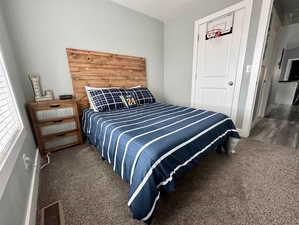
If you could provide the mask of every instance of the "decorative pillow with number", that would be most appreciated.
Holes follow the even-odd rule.
[[[129,89],[133,94],[136,98],[139,105],[146,104],[155,103],[156,101],[154,97],[150,91],[146,88],[140,87],[134,87]]]
[[[124,105],[128,108],[133,108],[138,106],[138,103],[136,99],[133,95],[134,94],[130,94],[128,95],[124,95],[120,96],[121,99]]]
[[[125,106],[120,97],[121,96],[130,94],[130,90],[129,92],[128,89],[122,88],[104,88],[102,89],[92,89],[86,90],[91,100],[91,106],[92,104],[94,110],[102,112],[107,111],[115,110],[124,108]]]

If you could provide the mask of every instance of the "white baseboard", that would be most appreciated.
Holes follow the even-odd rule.
[[[27,206],[27,211],[24,225],[35,225],[36,223],[37,202],[38,194],[39,177],[40,167],[40,155],[38,149],[36,151],[35,159],[33,165],[33,171],[31,183],[30,187],[30,191]]]

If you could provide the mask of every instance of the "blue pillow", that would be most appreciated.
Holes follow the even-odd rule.
[[[124,88],[107,88],[103,89],[99,89],[89,90],[88,91],[90,95],[93,106],[95,111],[102,111],[100,112],[115,110],[124,108],[125,106],[122,101],[120,97],[120,96],[129,94],[128,90]]]
[[[133,108],[138,106],[138,102],[134,96],[133,94],[128,94],[130,95],[124,95],[120,96],[121,99],[124,105],[128,108]]]
[[[135,88],[131,88],[129,89],[133,94],[137,100],[139,105],[146,104],[155,103],[156,101],[154,97],[150,91],[146,88],[141,87],[137,87]]]

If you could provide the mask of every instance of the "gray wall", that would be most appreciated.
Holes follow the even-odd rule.
[[[278,43],[277,45],[278,47],[277,55],[275,57],[276,63],[273,72],[272,88],[271,91],[269,109],[268,111],[271,110],[271,105],[280,104],[291,105],[293,100],[294,95],[296,90],[297,84],[296,82],[278,82],[284,74],[285,72],[287,62],[286,58],[295,57],[296,53],[296,50],[288,50],[289,49],[296,49],[296,47],[299,47],[299,37],[298,39],[299,31],[299,23],[286,26],[282,26],[279,32]],[[281,67],[279,69],[277,65],[280,60],[282,51],[283,49],[287,50]]]
[[[190,106],[191,100],[191,85],[192,71],[193,49],[193,44],[194,22],[197,20],[231,5],[240,2],[240,0],[211,0],[207,1],[200,1],[196,2],[189,8],[184,10],[185,13],[175,19],[167,22],[164,26],[164,95],[165,101],[175,104],[187,106]],[[252,21],[251,22],[246,58],[246,64],[252,64],[253,53],[255,44],[257,30],[261,4],[261,0],[254,0]],[[244,72],[240,97],[240,106],[237,121],[237,126],[240,128],[243,120],[245,106],[244,102],[245,102],[247,95],[249,80],[249,74]]]
[[[22,87],[22,83],[20,77],[20,71],[16,64],[14,55],[11,46],[10,39],[7,33],[6,27],[1,12],[2,6],[0,3],[0,48],[6,64],[9,76],[11,81],[25,127],[25,139],[17,141],[16,145],[12,151],[15,152],[20,151],[16,161],[11,165],[14,165],[10,174],[6,174],[10,178],[6,184],[1,183],[0,185],[5,185],[4,192],[0,191],[0,225],[20,225],[24,223],[24,221],[27,205],[32,174],[32,168],[25,170],[22,158],[22,154],[26,153],[33,160],[35,155],[36,149],[29,126],[24,106],[25,100]],[[8,163],[3,167],[7,168]]]
[[[295,23],[297,24],[292,24],[284,27],[282,31],[287,37],[287,41],[286,45],[287,49],[290,49],[295,48],[299,46],[299,40],[298,36],[299,32],[299,23]]]
[[[72,85],[69,73],[65,48],[75,48],[99,51],[145,57],[147,65],[148,85],[155,95],[159,100],[163,100],[163,23],[160,21],[129,9],[106,0],[87,0],[83,1],[65,0],[28,0],[24,1],[14,0],[4,0],[5,11],[4,15],[8,23],[9,30],[21,70],[25,92],[27,99],[32,98],[32,89],[26,75],[27,72],[37,72],[41,74],[42,83],[44,88],[53,89],[56,95],[72,93]]]

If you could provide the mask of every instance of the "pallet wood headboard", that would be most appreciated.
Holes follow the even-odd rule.
[[[114,87],[122,87],[126,88],[140,85],[146,88],[146,73],[145,58],[122,55],[91,51],[66,48],[67,54],[72,81],[75,98],[78,100],[79,112],[81,113],[83,109],[89,107],[88,99],[85,90],[85,86],[105,88]]]

